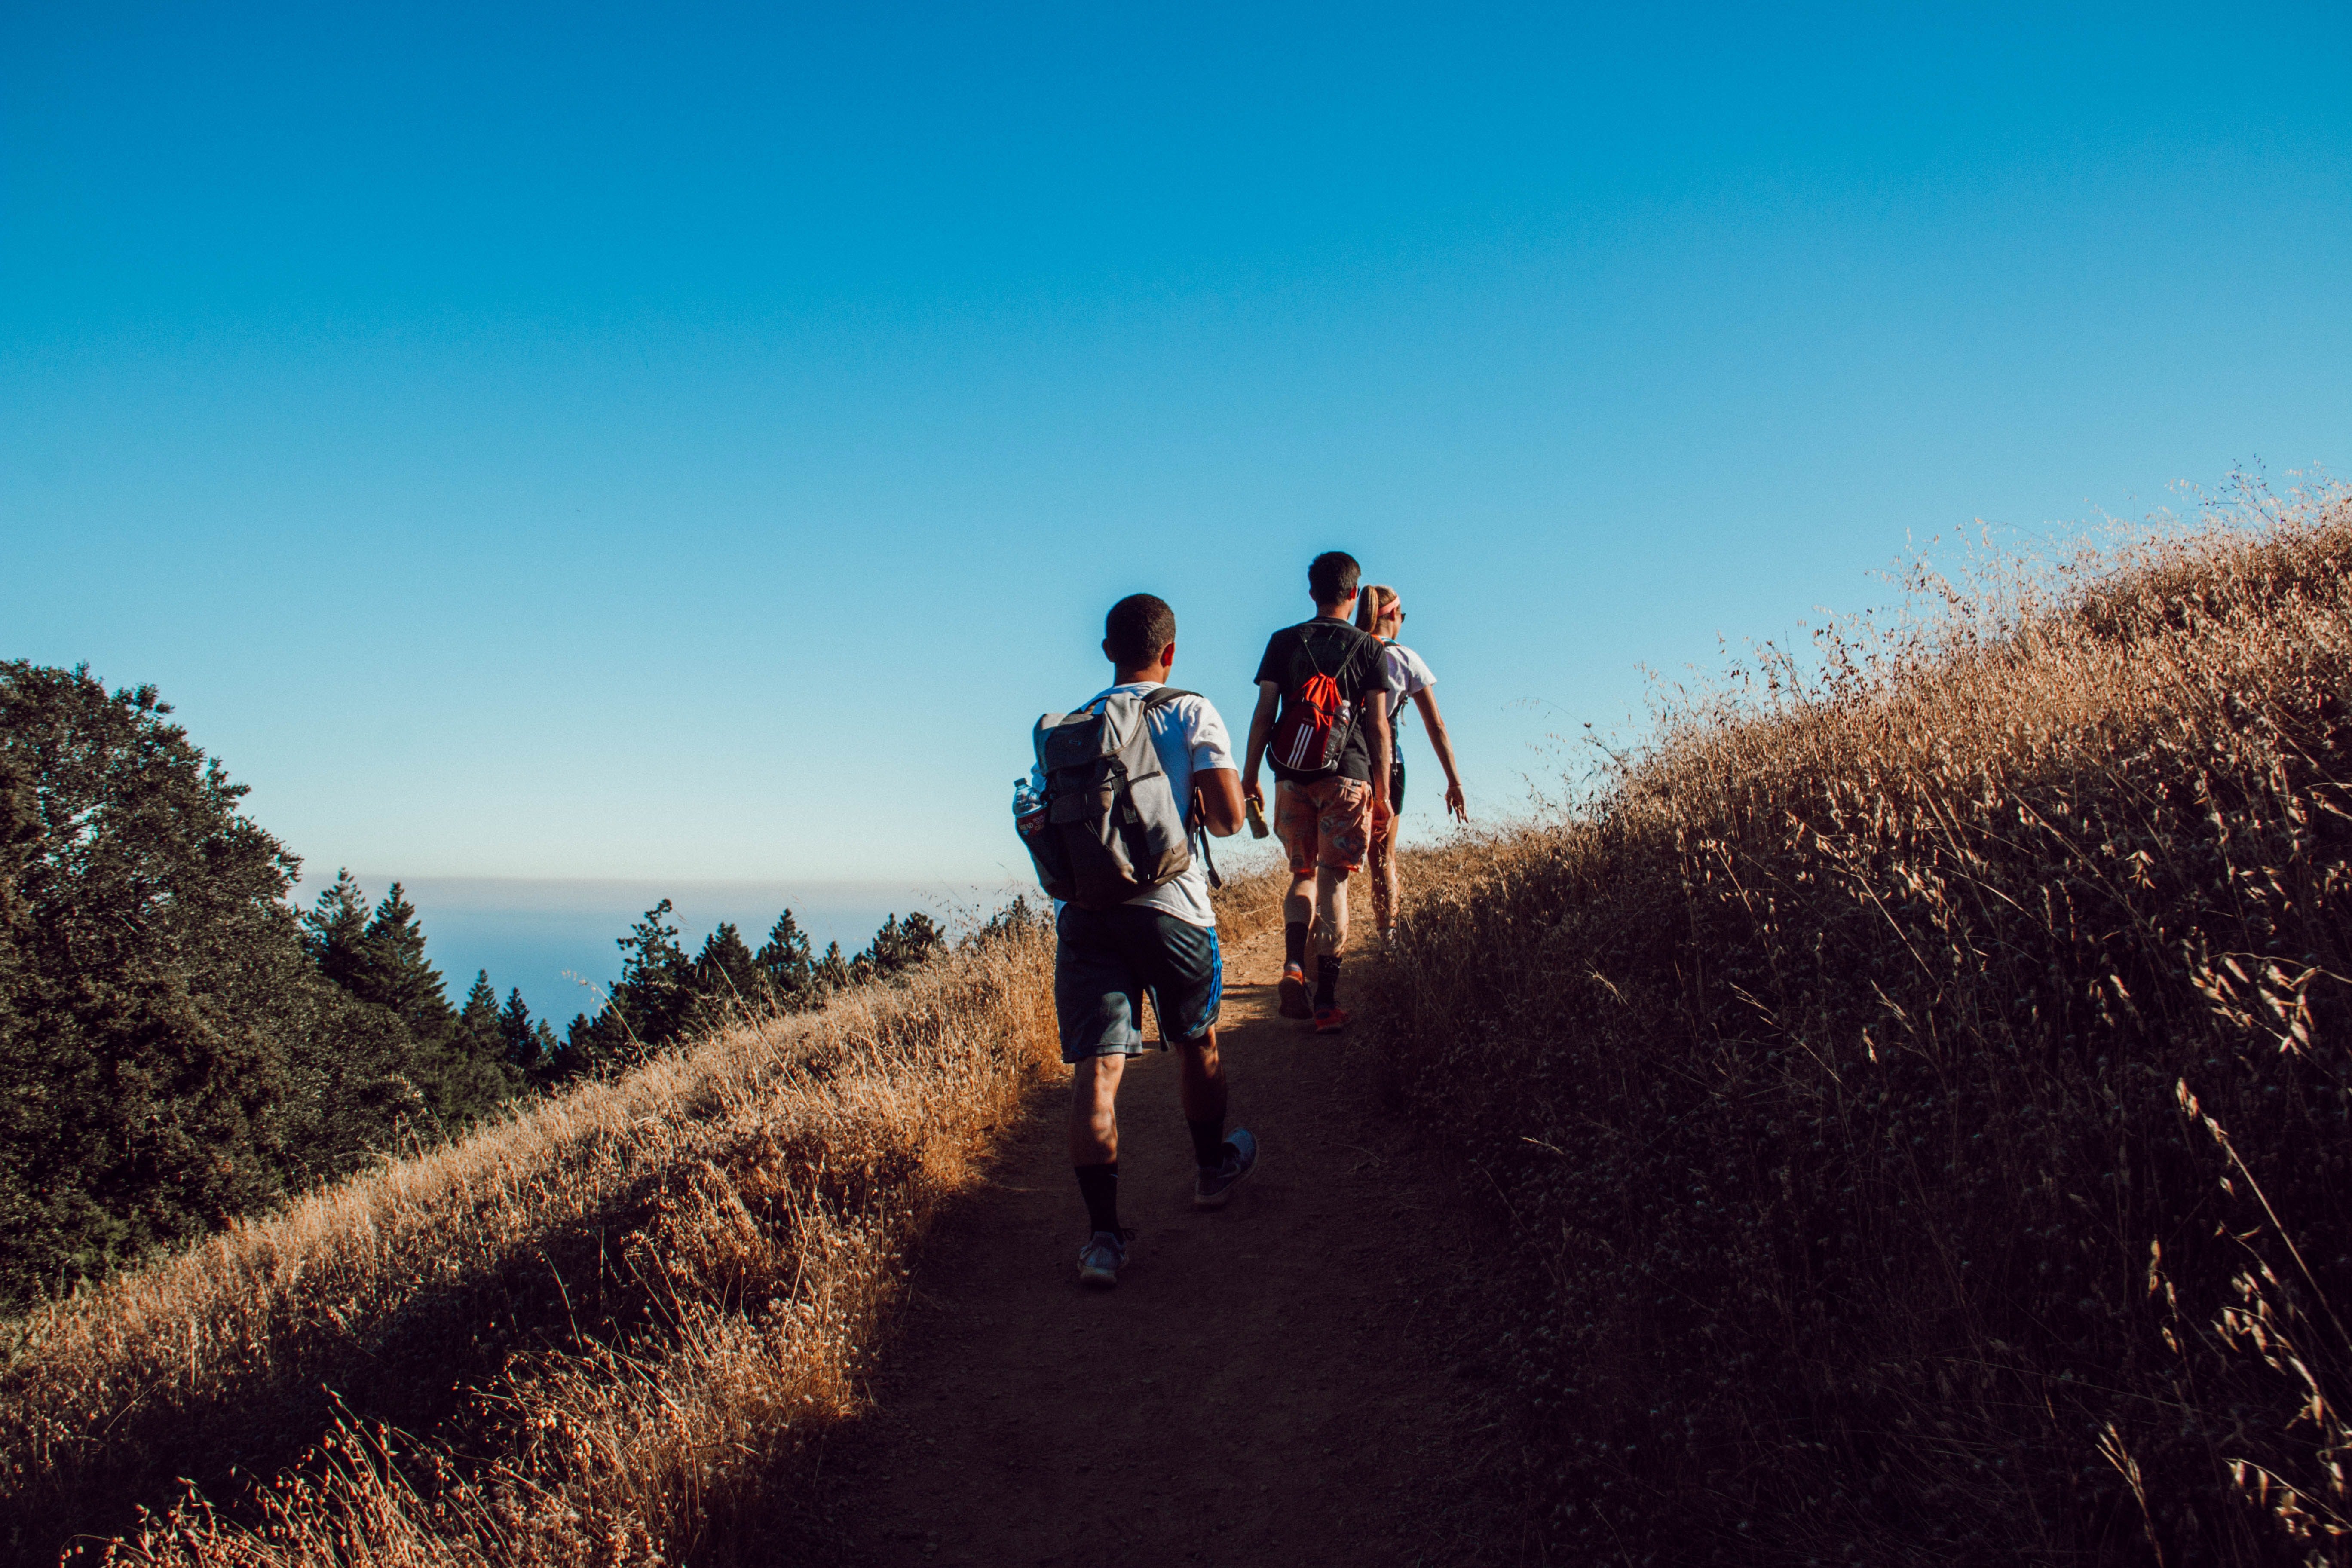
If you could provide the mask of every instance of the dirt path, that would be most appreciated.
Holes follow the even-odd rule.
[[[1136,1060],[1120,1094],[1122,1218],[1140,1234],[1116,1290],[1090,1293],[1074,1280],[1084,1226],[1064,1142],[1064,1101],[1044,1097],[977,1193],[943,1219],[919,1265],[908,1325],[873,1379],[874,1411],[828,1445],[820,1473],[819,1527],[849,1564],[1427,1564],[1517,1561],[1516,1527],[1500,1482],[1496,1397],[1461,1317],[1494,1242],[1491,1226],[1379,1104],[1370,1076],[1351,1043],[1308,1038],[1274,1013],[1280,942],[1271,937],[1230,952],[1223,1040],[1235,1121],[1261,1137],[1263,1164],[1222,1213],[1190,1208],[1191,1162],[1171,1056],[1154,1051]],[[776,1561],[806,1561],[806,1539]]]

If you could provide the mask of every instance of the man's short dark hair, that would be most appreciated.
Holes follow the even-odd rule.
[[[1311,595],[1319,607],[1354,599],[1360,580],[1361,567],[1354,558],[1343,552],[1332,551],[1318,555],[1310,564],[1308,577]]]
[[[1128,595],[1111,607],[1105,619],[1106,651],[1115,665],[1122,668],[1137,668],[1155,662],[1160,651],[1175,640],[1176,621],[1171,608],[1161,599],[1148,593]]]

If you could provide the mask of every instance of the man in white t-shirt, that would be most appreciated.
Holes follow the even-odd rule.
[[[1055,998],[1064,1060],[1075,1068],[1069,1145],[1091,1232],[1080,1257],[1080,1280],[1101,1288],[1114,1285],[1134,1234],[1118,1224],[1116,1097],[1127,1058],[1145,1048],[1139,1023],[1143,994],[1150,992],[1162,1046],[1173,1045],[1181,1057],[1181,1099],[1196,1154],[1195,1206],[1219,1208],[1256,1162],[1256,1143],[1246,1129],[1225,1130],[1227,1096],[1214,1028],[1222,998],[1222,962],[1202,858],[1198,855],[1180,876],[1109,909],[1089,910],[1070,902],[1057,908]],[[1239,778],[1223,721],[1205,698],[1188,694],[1149,710],[1147,721],[1159,761],[1194,828],[1229,837],[1244,820]],[[1165,684],[1176,653],[1173,611],[1157,596],[1135,594],[1111,607],[1102,649],[1114,666],[1117,683],[1087,702],[1089,709],[1118,690],[1143,694]],[[1034,771],[1032,782],[1042,795],[1047,781]]]

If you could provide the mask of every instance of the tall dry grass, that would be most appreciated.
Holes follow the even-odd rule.
[[[189,1564],[649,1563],[725,1559],[795,1478],[795,1454],[855,1405],[854,1381],[924,1223],[1055,1053],[1050,1007],[1051,933],[1017,924],[900,983],[846,994],[821,1014],[742,1024],[605,1085],[586,1086],[449,1147],[387,1165],[40,1316],[0,1379],[0,1534],[16,1561],[52,1561],[70,1536],[111,1562]]]
[[[1804,663],[1769,654],[1723,692],[1678,703],[1654,747],[1563,820],[1411,858],[1381,1046],[1401,1100],[1464,1151],[1511,1222],[1506,1354],[1528,1398],[1552,1562],[2341,1563],[2347,1552],[2343,1400],[2352,1400],[2352,502],[2339,490],[2268,503],[2095,555],[1959,585],[1922,574],[1937,614],[1876,629],[1826,630]]]

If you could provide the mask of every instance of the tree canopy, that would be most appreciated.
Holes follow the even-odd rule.
[[[757,952],[726,922],[688,959],[667,899],[620,938],[622,973],[602,1008],[575,1019],[564,1038],[481,972],[454,1006],[415,909],[398,882],[373,902],[344,870],[299,913],[289,901],[300,862],[243,812],[246,790],[192,742],[152,686],[110,690],[87,672],[0,661],[0,1310],[98,1279],[154,1247],[182,1243],[313,1182],[342,1174],[404,1139],[447,1137],[518,1097],[583,1075],[601,1074],[729,1022],[817,1006],[841,987],[908,971],[944,950],[944,936],[928,915],[892,916],[860,953],[812,958],[811,941],[787,909]]]

